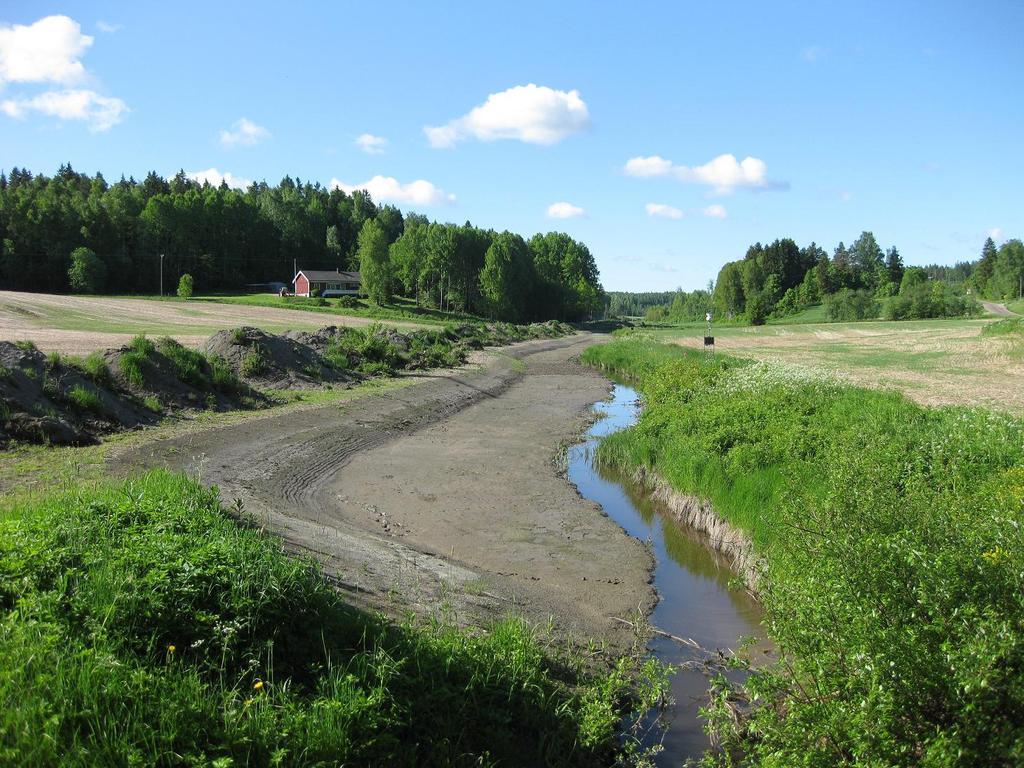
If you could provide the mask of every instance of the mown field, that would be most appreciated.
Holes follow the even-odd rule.
[[[302,304],[286,304],[277,296],[215,297],[209,300],[196,299],[186,302],[175,298],[97,297],[58,295],[0,291],[0,339],[9,341],[32,340],[42,351],[75,354],[124,345],[135,335],[169,336],[188,346],[196,346],[217,331],[248,325],[278,333],[287,330],[315,330],[330,324],[369,325],[377,320],[371,311],[347,310],[333,302],[327,307]],[[434,325],[442,321],[429,315],[418,319],[397,310],[391,313],[385,310],[380,313],[389,316],[390,324],[406,328]]]
[[[748,533],[765,562],[758,589],[766,611],[766,628],[782,654],[778,665],[755,673],[739,692],[718,681],[709,716],[723,744],[744,751],[751,764],[768,766],[823,765],[1020,765],[1024,759],[1024,421],[1001,412],[971,407],[926,408],[897,392],[857,387],[806,368],[721,355],[712,358],[676,345],[626,338],[586,351],[585,360],[633,381],[643,394],[645,407],[637,426],[609,437],[599,447],[599,460],[629,473],[643,467],[681,492],[710,500],[718,514]],[[750,717],[737,719],[732,704],[744,699],[754,704]],[[728,752],[707,757],[708,764],[731,764]]]
[[[861,385],[895,389],[925,405],[971,404],[998,407],[1019,411],[1024,408],[1024,339],[1012,336],[983,334],[983,330],[999,318],[918,321],[835,323],[811,322],[814,318],[797,317],[793,323],[758,326],[715,326],[716,351],[766,361],[799,365]],[[703,346],[704,324],[693,324],[683,327],[649,329],[650,338],[669,341],[694,350]]]

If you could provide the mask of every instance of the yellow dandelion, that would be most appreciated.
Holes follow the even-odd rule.
[[[175,645],[172,644],[167,647],[169,653],[171,654],[175,653],[176,649]]]
[[[259,680],[257,680],[253,685],[253,689],[258,691],[263,689],[264,685],[263,681]]]

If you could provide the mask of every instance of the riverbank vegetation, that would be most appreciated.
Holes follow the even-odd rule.
[[[665,680],[653,665],[621,659],[609,669],[595,671],[586,654],[559,651],[544,635],[512,617],[480,631],[458,629],[441,619],[395,624],[348,607],[311,562],[287,556],[247,518],[239,504],[225,511],[216,493],[177,475],[154,472],[126,482],[2,505],[0,515],[0,762],[23,765],[159,764],[164,765],[606,765],[636,748],[632,739],[620,740],[620,718],[655,703]]]
[[[603,305],[597,265],[586,245],[562,233],[538,234],[528,239],[518,234],[440,222],[374,202],[366,191],[345,191],[286,177],[276,186],[256,182],[244,190],[201,183],[180,172],[168,180],[152,172],[141,182],[129,177],[110,184],[100,175],[81,174],[66,164],[52,178],[16,168],[0,176],[0,285],[21,291],[157,294],[163,276],[169,289],[188,273],[196,293],[244,290],[247,284],[291,283],[294,269],[365,269],[365,291],[386,305],[394,294],[409,297],[417,305],[511,321],[587,319]]]
[[[736,721],[721,680],[708,715],[727,751],[706,757],[709,764],[729,764],[737,747],[755,765],[1012,765],[1024,761],[1024,421],[979,408],[925,408],[896,393],[853,387],[804,368],[700,354],[668,345],[625,339],[587,350],[584,360],[632,380],[643,394],[645,409],[635,427],[608,437],[600,446],[598,459],[621,469],[653,471],[679,491],[708,499],[719,515],[748,532],[765,561],[759,589],[767,613],[766,626],[781,655],[778,664],[751,675],[742,692],[756,704],[749,717]]]

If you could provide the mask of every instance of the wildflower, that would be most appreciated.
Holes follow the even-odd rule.
[[[176,650],[176,646],[172,644],[169,644],[167,648],[169,654],[174,654]]]
[[[263,681],[259,680],[257,680],[253,685],[253,689],[257,691],[258,691],[263,689],[264,685]]]

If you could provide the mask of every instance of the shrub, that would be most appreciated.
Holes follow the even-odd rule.
[[[107,270],[105,262],[90,249],[85,247],[79,247],[72,251],[70,258],[71,265],[68,271],[69,284],[73,292],[91,294],[99,293],[105,285],[107,276]]]
[[[186,272],[180,278],[177,289],[177,296],[184,300],[188,300],[192,297],[194,288],[194,282],[192,276]]]
[[[962,317],[980,314],[982,310],[981,305],[974,299],[954,292],[947,284],[938,281],[930,282],[916,282],[901,290],[900,294],[889,300],[885,313],[886,319],[893,320],[940,318],[949,317]]]
[[[359,308],[363,305],[356,296],[347,295],[349,296],[343,296],[338,299],[338,306],[342,308],[355,309]]]
[[[825,297],[825,314],[828,321],[833,322],[850,322],[877,318],[879,313],[879,303],[872,293],[865,289],[854,290],[848,289],[844,289]]]

